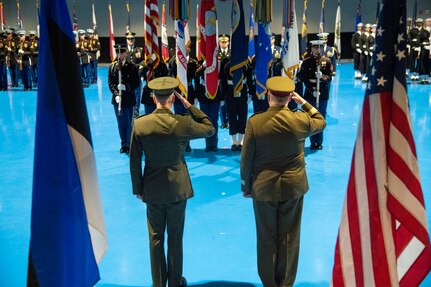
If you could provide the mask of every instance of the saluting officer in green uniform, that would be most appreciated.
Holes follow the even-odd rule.
[[[185,149],[189,140],[212,136],[215,130],[209,118],[197,108],[189,103],[186,99],[173,90],[178,87],[179,83],[175,78],[167,77],[159,77],[149,82],[148,86],[154,93],[154,98],[157,108],[153,113],[139,117],[135,120],[131,138],[130,153],[130,169],[133,188],[133,193],[147,205],[147,219],[149,234],[152,277],[154,287],[165,287],[167,281],[169,287],[187,286],[187,282],[182,275],[183,254],[182,247],[186,203],[193,195],[190,177],[184,156]],[[189,112],[189,115],[173,114],[171,109],[175,99],[175,94]],[[168,258],[165,257],[164,244],[164,236],[166,228],[168,236]],[[142,158],[143,154],[145,158],[144,174],[142,172]]]
[[[282,287],[293,286],[297,270],[299,252],[300,230],[301,217],[303,204],[303,195],[308,191],[308,183],[305,169],[304,152],[304,141],[308,136],[322,131],[326,125],[325,119],[314,107],[297,94],[293,92],[295,88],[293,81],[286,77],[271,77],[267,82],[269,109],[264,112],[254,115],[248,120],[241,157],[240,169],[241,175],[241,187],[244,197],[253,197],[253,203],[257,234],[257,250],[258,272],[264,287]],[[287,106],[292,99],[301,107],[304,112],[291,112]]]

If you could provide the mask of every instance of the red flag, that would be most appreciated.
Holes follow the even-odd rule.
[[[112,11],[111,4],[108,5],[109,23],[109,34],[110,52],[110,57],[112,62],[115,61],[116,57],[117,57],[116,52],[114,48],[115,42],[114,29],[112,17]]]
[[[205,25],[205,12],[210,8],[207,8],[207,1],[205,0],[201,0],[201,4],[199,12],[199,24],[199,41],[198,43],[199,47],[197,50],[201,54],[197,54],[200,60],[201,59],[205,59],[206,57],[206,46]]]
[[[206,52],[202,55],[206,60],[205,78],[206,92],[207,97],[211,99],[215,98],[217,93],[218,85],[218,63],[217,56],[218,52],[216,28],[216,22],[217,18],[215,5],[214,4],[214,0],[202,0],[201,5],[201,23],[204,24],[204,30],[201,29],[201,33],[204,33],[204,35],[201,34],[201,50]]]
[[[160,60],[159,46],[158,39],[157,29],[159,24],[159,16],[157,0],[146,0],[145,3],[144,28],[145,45],[144,48],[145,56],[145,60],[152,58],[154,58],[153,61],[154,64],[153,69],[157,67]],[[148,79],[149,80],[151,79],[151,75]]]
[[[406,62],[406,0],[384,0],[380,15],[376,38],[376,46],[366,92],[354,150],[349,180],[336,247],[331,286],[399,286],[404,287],[419,286],[431,269],[431,247],[426,213],[420,180],[417,155],[412,131],[405,78]]]
[[[169,58],[169,50],[168,41],[167,30],[166,19],[165,4],[162,4],[162,36],[162,57],[165,63],[166,62],[167,62]]]

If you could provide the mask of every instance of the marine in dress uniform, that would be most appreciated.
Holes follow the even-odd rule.
[[[253,201],[257,235],[257,262],[260,279],[265,287],[293,286],[296,275],[298,263],[300,239],[300,228],[304,194],[308,191],[308,182],[305,168],[304,151],[304,138],[324,130],[326,124],[324,118],[315,108],[296,93],[292,93],[295,88],[294,83],[287,77],[274,77],[267,80],[268,98],[270,106],[267,111],[253,115],[248,121],[240,163],[241,187],[244,197],[251,197]],[[301,106],[304,112],[291,112],[287,106],[291,99]]]
[[[101,47],[99,40],[94,35],[95,31],[92,29],[87,29],[86,31],[88,35],[88,51],[90,58],[89,68],[90,72],[89,82],[94,84],[97,83],[98,73],[98,52],[100,51]]]
[[[305,88],[304,97],[308,102],[318,109],[321,114],[326,118],[326,113],[329,96],[330,85],[332,78],[332,64],[330,59],[324,56],[320,56],[320,48],[324,42],[320,40],[311,41],[312,48],[312,52],[310,57],[304,60],[297,75],[297,79],[298,83],[303,83]],[[323,141],[323,132],[310,136],[310,150],[321,150]],[[316,75],[318,66],[320,66],[320,71],[322,74],[320,81],[320,90],[317,91],[317,79]],[[320,91],[318,107],[317,104],[317,93]]]
[[[39,41],[37,37],[36,36],[36,31],[31,30],[33,31],[29,31],[29,38],[31,54],[30,53],[31,65],[30,73],[31,75],[31,82],[33,86],[33,87],[37,87],[38,77],[38,56],[39,52],[38,51],[39,45]]]
[[[176,99],[182,102],[190,113],[185,115],[173,114],[171,110],[175,98],[174,90],[179,84],[178,80],[170,77],[161,77],[153,80],[148,83],[149,88],[153,91],[157,108],[153,113],[139,117],[135,121],[131,137],[130,158],[130,170],[134,195],[147,204],[147,219],[150,242],[150,255],[153,287],[165,287],[167,282],[169,287],[187,286],[187,282],[183,276],[183,251],[182,244],[187,200],[193,196],[193,190],[184,154],[187,141],[198,138],[208,137],[214,134],[214,128],[207,116],[178,93]],[[168,235],[167,244],[167,259],[164,251],[166,230]],[[142,159],[144,155],[146,164],[142,173]]]
[[[24,91],[30,91],[32,86],[31,83],[30,74],[31,62],[30,55],[31,53],[30,44],[27,38],[26,37],[26,31],[24,30],[18,30],[17,33],[19,37],[19,41],[17,46],[18,50],[18,61],[19,69],[22,81],[24,87]]]
[[[8,89],[7,76],[7,65],[6,58],[8,53],[7,46],[6,48],[7,43],[6,38],[7,36],[5,31],[2,31],[0,35],[0,91],[5,91]]]
[[[8,52],[7,57],[9,70],[11,81],[11,86],[14,87],[18,87],[19,72],[19,68],[17,56],[17,47],[18,41],[16,37],[15,31],[12,29],[8,29],[6,30],[7,36],[6,41],[6,45]]]
[[[126,60],[126,47],[123,45],[114,45],[117,50],[117,60],[110,65],[108,75],[108,83],[112,96],[111,102],[114,107],[114,111],[116,116],[121,143],[120,153],[129,153],[130,139],[132,127],[133,113],[133,107],[135,106],[136,102],[134,91],[140,82],[137,67]],[[121,70],[121,83],[119,80],[119,73]],[[119,111],[119,104],[121,104],[121,108]],[[120,89],[121,91],[121,97],[120,94]]]

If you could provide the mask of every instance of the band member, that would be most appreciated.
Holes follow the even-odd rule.
[[[29,38],[31,54],[30,53],[31,61],[31,67],[30,71],[31,77],[31,81],[33,85],[33,87],[37,87],[38,77],[38,68],[37,70],[38,64],[38,57],[39,51],[38,53],[39,45],[39,41],[37,37],[36,36],[36,31],[29,31]]]
[[[31,52],[30,45],[29,41],[26,38],[26,31],[24,30],[18,30],[17,33],[19,37],[19,40],[17,48],[18,48],[18,64],[22,82],[24,87],[24,91],[30,91],[31,89],[30,69],[31,63],[30,56]]]

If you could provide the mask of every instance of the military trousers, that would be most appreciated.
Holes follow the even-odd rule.
[[[185,218],[186,200],[174,203],[158,204],[147,203],[147,220],[149,235],[151,270],[152,275],[153,287],[165,287],[168,281],[168,287],[178,287],[181,282],[183,267],[183,250],[182,243]],[[168,242],[167,243],[167,259],[166,259],[164,247],[165,237],[165,231],[167,231]]]
[[[199,102],[200,108],[209,118],[215,129],[215,131],[214,135],[208,138],[205,138],[206,146],[206,148],[217,148],[218,146],[218,115],[220,106],[220,102],[216,101],[201,101]]]
[[[300,231],[303,203],[303,195],[302,197],[280,202],[270,202],[253,200],[253,204],[256,224],[257,238],[257,255],[258,273],[264,287],[289,287],[293,286],[296,276],[298,263],[300,242]]]

